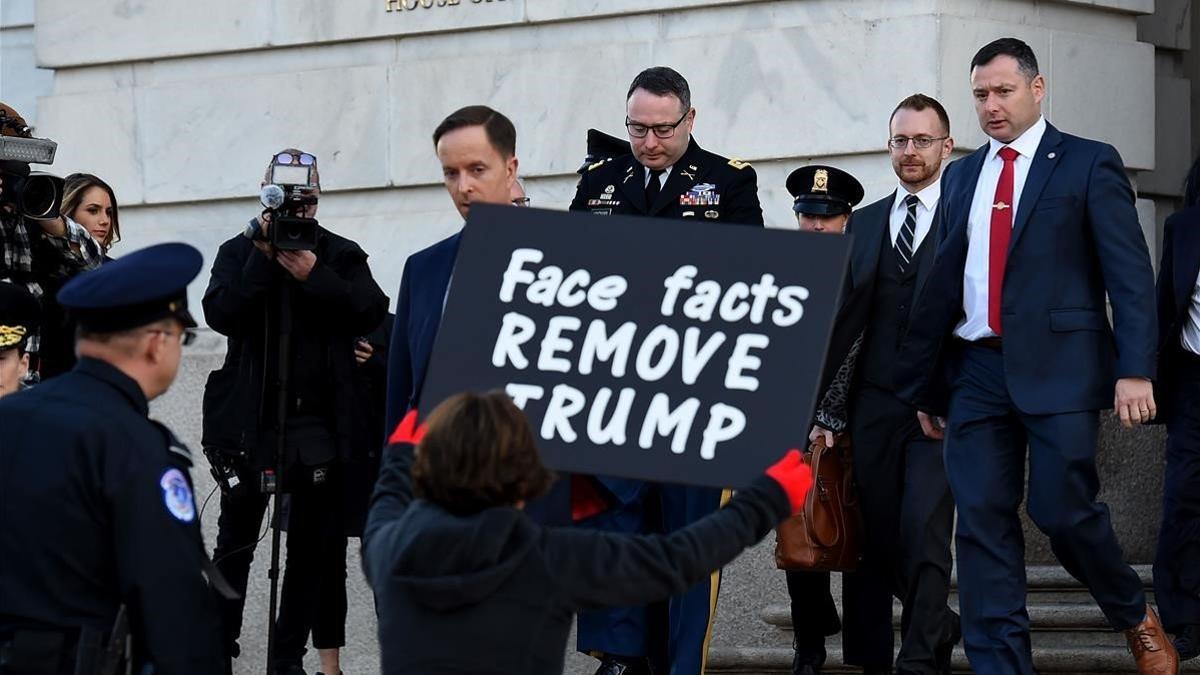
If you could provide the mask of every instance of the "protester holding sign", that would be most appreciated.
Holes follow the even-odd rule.
[[[650,602],[683,591],[730,561],[801,507],[812,484],[811,472],[794,449],[719,511],[670,535],[635,536],[539,526],[524,514],[523,506],[546,490],[553,477],[542,465],[529,421],[504,392],[456,395],[436,407],[425,428],[416,426],[416,411],[410,412],[392,433],[364,537],[364,569],[376,595],[383,673],[394,674],[486,673],[536,675],[562,673],[571,614],[585,608]]]
[[[763,222],[755,171],[747,163],[702,150],[691,135],[696,115],[687,81],[677,72],[664,66],[646,69],[635,78],[628,91],[626,126],[633,153],[595,162],[583,173],[570,209],[604,215],[621,214],[762,226]],[[597,485],[612,507],[580,525],[617,532],[673,531],[718,508],[728,495],[719,489],[647,484],[643,482],[601,477]],[[646,608],[632,607],[580,615],[578,648],[581,652],[604,654],[597,675],[646,674],[650,652],[647,636],[652,632]],[[718,575],[671,600],[671,628],[659,631],[673,636],[662,670],[682,675],[700,674],[706,657],[705,640],[714,610]]]

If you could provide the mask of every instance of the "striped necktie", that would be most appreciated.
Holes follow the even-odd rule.
[[[906,272],[913,256],[918,198],[915,194],[910,194],[905,197],[907,212],[905,220],[901,227],[895,242],[895,247],[899,260],[899,268],[902,273]]]

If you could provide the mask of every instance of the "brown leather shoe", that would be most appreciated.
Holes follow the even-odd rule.
[[[1164,631],[1157,615],[1152,607],[1147,604],[1146,617],[1141,623],[1125,632],[1128,646],[1134,657],[1139,675],[1178,675],[1180,667],[1179,655]]]

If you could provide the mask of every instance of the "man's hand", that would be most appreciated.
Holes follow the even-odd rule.
[[[269,242],[269,230],[271,222],[270,211],[265,209],[256,220],[260,228],[262,235],[262,239],[253,239],[252,243],[262,254],[270,260],[274,260],[276,256],[275,250]]]
[[[809,443],[815,443],[818,438],[824,438],[826,447],[831,448],[835,447],[836,436],[833,431],[825,428],[819,425],[814,425],[809,435]]]
[[[372,357],[374,349],[372,345],[364,340],[356,340],[354,352],[356,360],[358,365],[362,365]]]
[[[937,416],[932,416],[924,412],[918,411],[917,416],[922,430],[926,437],[936,440],[944,440],[944,430],[946,426],[945,419]]]
[[[307,280],[317,261],[315,254],[310,251],[292,251],[284,250],[276,252],[276,259],[282,267],[286,270],[297,280],[303,282]]]
[[[1119,417],[1122,425],[1126,428],[1131,428],[1135,425],[1147,423],[1156,417],[1157,409],[1154,398],[1152,382],[1148,379],[1135,377],[1120,378],[1116,384],[1114,402],[1114,414]]]

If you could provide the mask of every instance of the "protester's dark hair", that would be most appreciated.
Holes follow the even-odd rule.
[[[691,108],[691,100],[690,89],[687,81],[681,74],[669,67],[658,66],[645,69],[634,78],[627,93],[627,101],[637,89],[642,89],[657,96],[673,95],[681,101],[681,112],[685,112]]]
[[[65,178],[60,213],[67,217],[74,218],[74,213],[82,204],[84,194],[93,187],[98,187],[102,189],[108,194],[112,206],[111,229],[105,241],[99,242],[105,251],[121,239],[118,215],[118,205],[114,190],[104,181],[95,175],[86,173],[72,173]]]
[[[1039,74],[1037,58],[1028,44],[1016,38],[1007,37],[998,39],[982,47],[975,55],[971,62],[970,68],[971,72],[977,67],[985,65],[1000,56],[1008,56],[1014,58],[1017,62],[1020,70],[1029,82]]]
[[[894,109],[889,120],[889,126],[898,111],[902,109],[914,110],[919,112],[928,109],[933,109],[943,126],[946,134],[950,135],[950,121],[947,113],[943,105],[935,99],[922,93],[918,93],[909,96],[902,100]]]
[[[417,449],[412,471],[414,494],[456,514],[469,515],[494,506],[510,506],[537,498],[547,491],[554,475],[542,465],[531,428],[525,415],[504,392],[497,391],[484,394],[465,393],[454,396],[437,406],[428,419],[426,431]]]
[[[1200,155],[1198,155],[1191,167],[1185,179],[1183,189],[1184,203],[1184,207],[1200,206]]]
[[[438,125],[433,134],[433,141],[435,148],[440,139],[446,134],[457,129],[475,126],[482,126],[492,147],[506,160],[516,155],[516,131],[512,122],[503,114],[487,106],[481,105],[463,107],[450,114]]]

